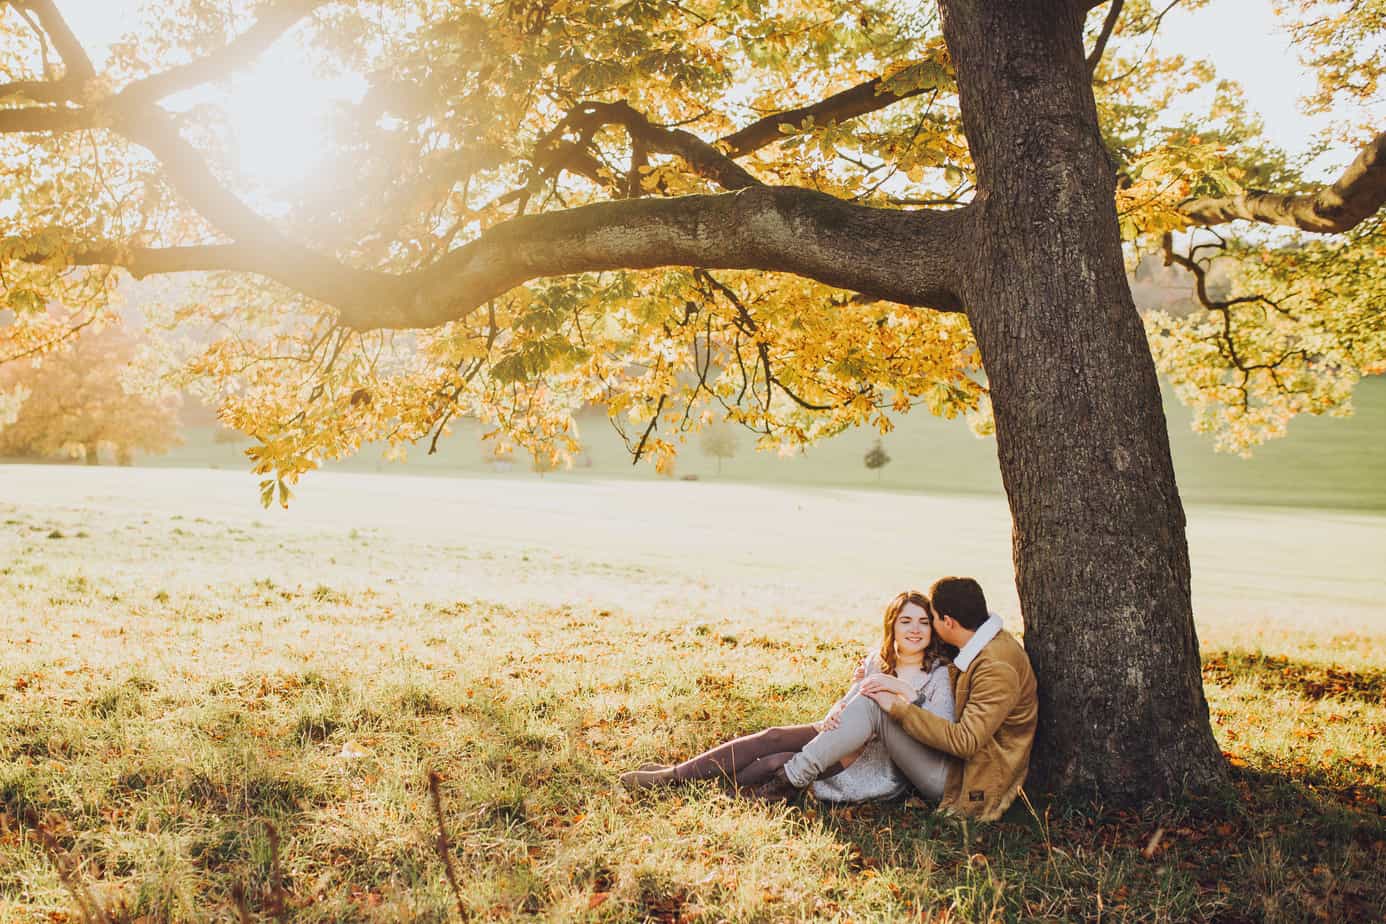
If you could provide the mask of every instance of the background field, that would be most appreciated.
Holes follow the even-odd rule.
[[[1386,511],[1386,376],[1361,381],[1354,393],[1354,414],[1344,418],[1298,417],[1290,423],[1290,436],[1259,447],[1250,460],[1215,452],[1211,440],[1190,430],[1190,413],[1168,394],[1165,404],[1180,489],[1185,502]],[[702,453],[695,434],[677,460],[677,474],[721,481],[925,492],[932,494],[1001,494],[994,441],[975,438],[962,420],[940,420],[921,410],[894,418],[898,428],[882,440],[893,461],[877,475],[864,468],[863,457],[879,433],[863,428],[851,430],[791,458],[752,450],[752,434],[741,434],[737,456],[723,462],[720,476],[714,459]],[[379,449],[365,449],[358,457],[331,466],[337,470],[530,478],[527,460],[521,459],[506,471],[498,471],[482,451],[477,423],[463,419],[432,457],[422,445],[411,450],[406,466],[385,462]],[[657,478],[650,464],[632,467],[630,454],[602,412],[581,415],[579,428],[588,451],[581,467],[548,478],[611,478],[646,480]],[[214,443],[212,429],[189,428],[185,445],[162,457],[144,458],[141,465],[245,469],[240,447]]]
[[[890,594],[950,570],[976,573],[1015,627],[1006,508],[999,497],[725,483],[535,477],[396,477],[340,472],[310,476],[290,511],[259,509],[252,476],[240,471],[7,466],[0,481],[0,920],[60,920],[76,912],[52,861],[21,820],[40,821],[99,901],[129,920],[236,920],[235,889],[256,920],[283,913],[296,920],[445,920],[457,912],[436,851],[426,771],[437,770],[466,914],[480,918],[750,920],[1376,920],[1386,908],[1386,697],[1385,517],[1336,511],[1190,505],[1196,607],[1214,726],[1236,769],[1236,788],[1212,803],[1131,813],[1018,808],[1004,823],[973,831],[933,817],[918,803],[843,809],[773,810],[729,799],[712,785],[633,800],[614,785],[616,773],[646,759],[678,759],[734,733],[815,717],[831,702]]]

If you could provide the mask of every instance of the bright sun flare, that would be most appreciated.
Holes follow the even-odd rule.
[[[183,110],[210,103],[225,110],[229,122],[232,163],[253,181],[273,191],[292,186],[311,175],[322,159],[328,142],[327,117],[336,103],[360,101],[367,82],[357,74],[326,78],[315,75],[303,52],[299,30],[291,30],[250,65],[220,82],[200,86],[162,101],[169,110]],[[103,70],[114,42],[138,26],[130,21],[128,5],[101,0],[65,0],[62,8],[99,70]]]
[[[325,79],[315,75],[292,36],[276,44],[252,67],[236,74],[226,86],[214,90],[215,101],[226,111],[232,133],[233,156],[240,170],[249,177],[273,189],[297,183],[310,175],[323,159],[329,141],[327,119],[334,105],[344,101],[358,101],[366,86],[358,75]]]

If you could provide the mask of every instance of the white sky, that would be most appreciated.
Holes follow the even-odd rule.
[[[1158,46],[1194,57],[1212,57],[1220,75],[1240,82],[1252,107],[1264,117],[1269,139],[1292,152],[1302,151],[1325,120],[1300,114],[1296,100],[1312,88],[1312,78],[1301,65],[1266,0],[1221,0],[1200,11],[1175,10],[1163,24]],[[249,174],[284,180],[310,171],[318,128],[304,113],[320,111],[328,99],[358,99],[365,89],[364,80],[325,80],[315,77],[298,57],[291,39],[278,42],[253,69],[237,74],[234,85],[233,122],[241,127],[241,159]],[[109,46],[139,14],[139,0],[59,0],[61,9],[100,67]],[[218,97],[223,91],[205,89],[184,97],[182,104]],[[1336,152],[1321,165],[1333,173],[1345,166],[1344,155]],[[1187,102],[1195,110],[1204,102],[1195,94]]]
[[[1313,91],[1316,79],[1301,63],[1288,34],[1281,30],[1281,21],[1272,15],[1266,0],[1220,0],[1200,10],[1170,15],[1162,25],[1159,46],[1167,51],[1176,51],[1192,58],[1212,58],[1219,77],[1235,80],[1241,85],[1251,108],[1263,117],[1265,133],[1269,140],[1292,154],[1307,150],[1314,135],[1330,123],[1331,115],[1306,116],[1300,109],[1298,99]],[[1339,147],[1328,152],[1312,165],[1322,179],[1339,174],[1356,153]],[[1195,94],[1187,99],[1189,111],[1206,108],[1208,95]],[[1378,116],[1386,112],[1386,105],[1374,109]]]

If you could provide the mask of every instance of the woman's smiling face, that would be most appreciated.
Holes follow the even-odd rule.
[[[917,655],[923,652],[931,642],[932,632],[930,616],[923,608],[913,603],[907,603],[900,611],[895,620],[894,631],[896,653],[901,656]]]

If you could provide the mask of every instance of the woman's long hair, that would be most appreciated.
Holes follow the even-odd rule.
[[[935,613],[929,597],[919,591],[911,590],[900,593],[885,608],[883,619],[883,635],[879,658],[887,673],[895,677],[898,659],[896,651],[895,622],[900,613],[908,604],[914,604],[924,611],[930,620],[931,638],[923,654],[923,669],[927,672],[932,670],[940,663],[951,661],[957,655],[957,649],[941,640],[933,626]]]

